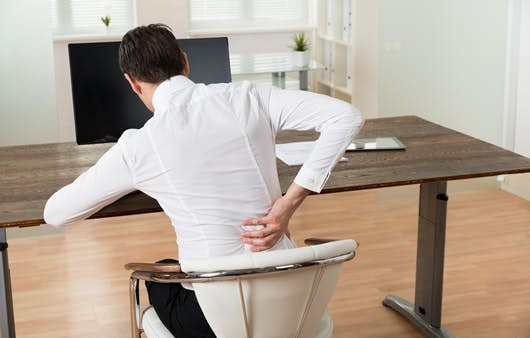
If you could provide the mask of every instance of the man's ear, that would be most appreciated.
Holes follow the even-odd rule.
[[[181,74],[187,77],[188,77],[190,73],[190,66],[188,60],[187,54],[184,52],[182,52],[182,56],[184,61],[184,65],[183,74]]]
[[[134,93],[138,94],[136,95],[141,95],[142,93],[142,89],[137,80],[130,76],[129,74],[125,73],[124,72],[124,76],[130,85]]]

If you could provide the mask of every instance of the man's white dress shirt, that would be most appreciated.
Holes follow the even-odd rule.
[[[315,129],[321,133],[314,149],[296,177],[295,183],[315,192],[320,192],[336,163],[363,123],[361,115],[353,106],[337,99],[309,92],[282,90],[272,87],[254,85],[248,82],[210,85],[196,84],[184,76],[176,76],[159,85],[153,96],[154,115],[142,128],[125,131],[117,143],[102,156],[96,164],[81,175],[72,183],[56,192],[47,202],[44,212],[46,223],[60,225],[84,219],[128,193],[139,190],[156,199],[175,227],[180,258],[202,258],[243,253],[249,250],[241,240],[241,225],[244,219],[267,216],[274,201],[281,196],[275,156],[275,136],[278,131],[287,129],[304,130]],[[294,244],[284,235],[272,249],[292,248]]]

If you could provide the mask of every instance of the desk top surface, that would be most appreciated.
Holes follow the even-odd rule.
[[[370,137],[397,136],[408,148],[404,151],[349,152],[345,155],[350,161],[337,164],[322,193],[367,189],[506,174],[530,172],[530,159],[455,131],[448,129],[414,116],[368,119],[358,138]],[[43,223],[42,215],[45,202],[52,193],[73,180],[95,162],[112,144],[106,144],[78,146],[74,143],[57,143],[53,144],[15,146],[0,148],[1,173],[0,178],[0,227],[33,226]],[[106,207],[97,213],[94,217],[105,217],[159,211],[161,210],[156,201],[139,192],[135,192]],[[282,191],[286,190],[298,172],[299,167],[289,167],[278,160],[278,170]],[[277,143],[312,140],[318,136],[313,132],[283,132],[278,135]]]

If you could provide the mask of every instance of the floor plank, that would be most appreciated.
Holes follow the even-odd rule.
[[[9,247],[17,333],[19,337],[129,337],[128,297],[128,274],[121,266],[130,261],[152,261],[165,257],[177,257],[174,233],[167,217],[161,213],[83,221],[54,235],[11,240]],[[530,203],[500,190],[461,193],[450,196],[448,215],[443,320],[445,327],[458,337],[530,337]],[[413,300],[417,222],[417,201],[381,200],[373,190],[309,197],[292,219],[291,228],[296,241],[301,244],[305,237],[329,237],[354,238],[360,243],[357,258],[345,264],[338,287],[329,307],[335,326],[334,337],[422,337],[417,331],[394,313],[380,305],[384,295],[391,293]]]

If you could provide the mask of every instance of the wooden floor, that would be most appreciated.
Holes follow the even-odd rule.
[[[128,297],[128,273],[121,268],[129,261],[152,261],[165,257],[177,257],[173,230],[164,214],[144,215],[85,221],[72,226],[59,235],[11,240],[9,249],[18,337],[129,337]],[[474,193],[463,193],[450,196],[446,253],[443,323],[456,337],[530,337],[530,203],[503,191],[494,190]],[[417,331],[390,310],[380,304],[386,294],[393,293],[412,300],[414,292],[417,205],[415,201],[398,202],[394,199],[381,201],[373,190],[309,197],[292,220],[291,230],[298,243],[308,236],[354,238],[361,244],[356,259],[346,263],[337,289],[329,307],[335,326],[334,337],[422,337]]]

